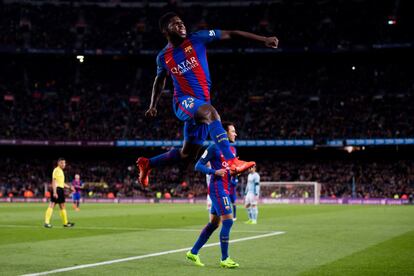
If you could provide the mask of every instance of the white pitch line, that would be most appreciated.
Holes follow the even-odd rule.
[[[142,228],[124,227],[90,227],[86,226],[76,227],[76,225],[74,229],[87,230],[105,230],[128,231],[145,231],[149,230],[153,231],[157,231],[180,232],[201,232],[203,227],[201,224],[199,229],[181,228],[146,228],[140,227]],[[7,225],[0,225],[0,228],[34,228],[36,229],[43,228],[43,226],[31,225],[13,225],[9,224]],[[268,230],[262,230],[264,231],[258,230],[232,230],[233,233],[267,233],[270,231]]]
[[[117,263],[125,262],[135,260],[142,259],[159,256],[187,251],[191,249],[191,247],[183,248],[179,249],[160,252],[143,255],[136,256],[125,258],[112,260],[89,264],[75,266],[58,269],[47,271],[29,274],[25,274],[21,276],[34,276],[45,275],[82,269]],[[237,239],[231,240],[230,243],[235,243],[250,240],[262,238],[279,235],[286,233],[278,230],[278,232],[273,232],[265,234],[248,237]],[[203,246],[203,248],[216,246],[220,244],[219,242],[215,243],[207,244]]]

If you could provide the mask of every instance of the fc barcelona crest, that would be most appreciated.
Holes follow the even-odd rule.
[[[192,51],[192,46],[189,46],[185,47],[185,53],[191,53]]]

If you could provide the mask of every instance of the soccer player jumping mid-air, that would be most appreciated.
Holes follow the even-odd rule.
[[[182,149],[174,148],[167,152],[149,159],[142,157],[138,158],[137,163],[139,171],[139,181],[141,185],[148,186],[149,182],[148,175],[153,168],[169,165],[192,158],[194,159],[209,135],[223,154],[232,174],[238,174],[245,171],[254,166],[256,162],[246,162],[238,159],[231,151],[228,137],[221,123],[219,114],[210,101],[210,89],[211,83],[206,53],[206,44],[218,40],[225,40],[240,37],[261,42],[268,47],[277,48],[279,40],[275,37],[265,37],[246,32],[236,30],[232,31],[220,30],[203,30],[188,35],[184,23],[177,14],[170,12],[163,15],[159,21],[159,28],[169,43],[159,53],[156,58],[157,68],[157,73],[153,86],[150,106],[144,115],[154,118],[157,114],[157,105],[165,85],[167,76],[171,75],[174,87],[173,108],[176,115],[184,124],[184,143]]]

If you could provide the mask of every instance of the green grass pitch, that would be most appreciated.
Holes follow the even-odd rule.
[[[414,275],[414,206],[338,206],[260,205],[258,225],[245,225],[246,212],[240,205],[238,209],[238,219],[232,228],[231,239],[237,239],[256,236],[275,231],[284,231],[284,234],[241,241],[230,245],[230,255],[241,267],[232,271],[219,268],[220,246],[214,246],[202,249],[199,254],[206,267],[197,267],[185,260],[185,251],[58,273],[54,275],[219,275],[292,275]],[[173,205],[165,204],[140,205],[106,204],[83,204],[79,213],[68,208],[69,219],[77,224],[71,229],[62,227],[57,206],[54,212],[52,222],[54,229],[43,229],[43,219],[47,204],[2,204],[0,206],[0,275],[20,275],[101,262],[191,247],[207,220],[207,212],[204,205],[194,204]],[[218,242],[218,230],[212,236],[209,243]]]

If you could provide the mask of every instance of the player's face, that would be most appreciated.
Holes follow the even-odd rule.
[[[62,169],[64,169],[66,166],[66,161],[64,160],[62,160],[58,162],[58,166]]]
[[[79,175],[75,175],[75,179],[78,180],[80,179],[80,176]]]
[[[186,30],[184,23],[179,17],[175,16],[176,17],[171,18],[167,28],[167,32],[170,37],[178,36],[182,38],[186,38],[187,33]]]
[[[227,134],[230,142],[235,142],[237,135],[235,128],[233,125],[230,125],[228,128]]]

